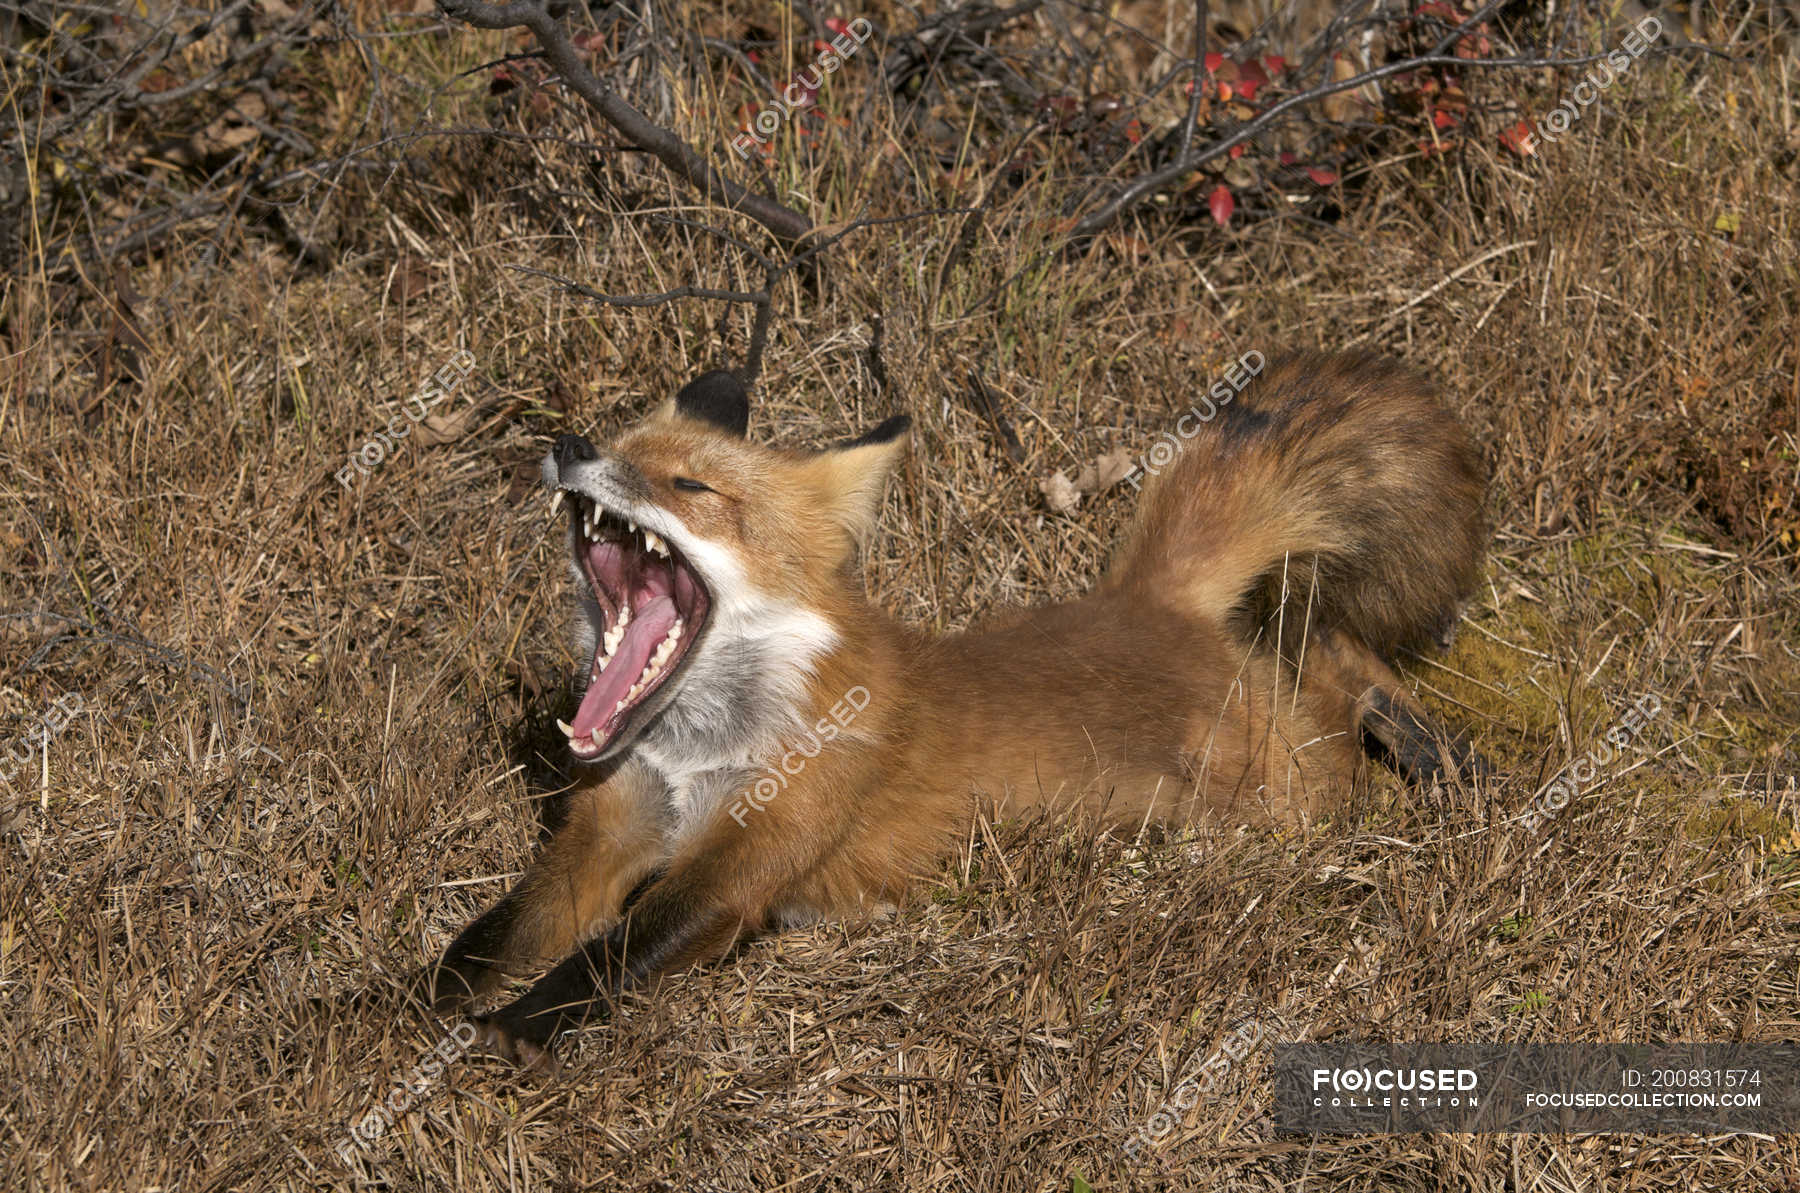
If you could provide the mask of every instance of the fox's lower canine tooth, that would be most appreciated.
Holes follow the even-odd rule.
[[[563,503],[564,497],[564,491],[560,489],[553,491],[550,506],[550,514],[553,518],[558,513]]]

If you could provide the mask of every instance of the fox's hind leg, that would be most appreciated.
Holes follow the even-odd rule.
[[[604,781],[571,794],[566,821],[518,883],[503,899],[463,929],[438,962],[424,973],[425,996],[439,1013],[458,1009],[492,991],[503,979],[543,962],[560,960],[617,917],[627,896],[660,863],[663,845],[659,814],[660,790],[650,774],[629,764]]]

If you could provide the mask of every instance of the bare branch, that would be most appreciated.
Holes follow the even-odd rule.
[[[508,269],[553,281],[566,290],[609,305],[638,308],[657,306],[685,298],[709,299],[750,305],[756,308],[744,363],[735,373],[746,388],[753,385],[760,372],[772,318],[773,295],[780,280],[856,231],[869,227],[900,223],[941,215],[969,214],[977,208],[929,209],[895,216],[858,219],[837,228],[815,228],[813,241],[783,261],[773,260],[739,239],[715,227],[681,217],[658,215],[657,222],[695,229],[715,236],[750,256],[763,269],[765,287],[755,293],[686,285],[651,295],[608,295],[561,275],[521,265],[509,265]]]
[[[1196,0],[1194,47],[1190,85],[1191,91],[1186,115],[1179,138],[1176,156],[1177,160],[1185,157],[1190,151],[1202,99],[1205,71],[1206,26],[1208,18],[1208,0]]]
[[[449,17],[479,28],[494,29],[527,28],[545,50],[546,59],[568,85],[629,141],[657,157],[669,170],[713,201],[748,216],[788,243],[799,241],[812,229],[811,221],[804,215],[772,199],[752,192],[722,175],[673,131],[655,124],[588,69],[546,4],[522,0],[498,6],[477,0],[438,0],[439,10]]]

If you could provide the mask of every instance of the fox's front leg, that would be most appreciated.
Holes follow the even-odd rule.
[[[567,819],[515,887],[494,906],[469,924],[425,976],[430,1002],[439,1013],[458,1009],[492,990],[503,979],[539,963],[563,957],[618,914],[626,895],[656,868],[663,856],[661,783],[643,767],[628,762],[606,780],[571,794]]]
[[[822,870],[857,852],[846,838],[850,801],[843,789],[853,784],[843,767],[820,760],[768,806],[737,822],[723,804],[714,808],[707,825],[669,863],[619,922],[559,965],[518,1000],[485,1018],[490,1043],[515,1059],[534,1062],[559,1032],[580,1026],[605,1001],[664,972],[722,955],[741,936],[756,933],[768,924],[771,912]]]

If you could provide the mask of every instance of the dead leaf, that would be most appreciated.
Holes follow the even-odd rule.
[[[1334,122],[1346,122],[1358,115],[1359,103],[1355,88],[1330,95],[1320,101],[1320,110],[1327,119]],[[1332,64],[1332,82],[1341,83],[1360,74],[1356,65],[1342,54],[1334,54]]]
[[[559,414],[566,414],[572,409],[574,402],[573,395],[559,377],[549,376],[545,382],[543,395],[540,401],[544,407]]]
[[[465,436],[473,428],[479,414],[479,407],[469,406],[457,411],[429,416],[418,426],[416,433],[420,445],[431,446],[454,442]]]
[[[244,92],[238,96],[224,114],[215,119],[201,131],[190,137],[185,148],[190,163],[201,161],[210,156],[226,153],[257,139],[262,134],[258,125],[269,116],[268,103],[256,92]]]
[[[1081,494],[1062,469],[1039,481],[1039,487],[1047,506],[1054,512],[1065,514],[1071,513],[1079,506]]]
[[[407,303],[427,293],[435,280],[435,268],[411,254],[405,254],[392,273],[393,293],[400,302]]]
[[[201,133],[191,138],[188,144],[192,160],[202,160],[212,155],[224,153],[257,139],[261,134],[256,127],[248,125],[229,125],[222,119],[210,125]]]
[[[515,681],[526,696],[533,699],[541,697],[550,687],[546,670],[529,659],[509,659],[504,662],[504,669],[509,678]]]
[[[1134,470],[1130,455],[1121,449],[1098,457],[1095,461],[1081,468],[1072,484],[1079,494],[1084,495],[1104,491],[1124,480]]]

